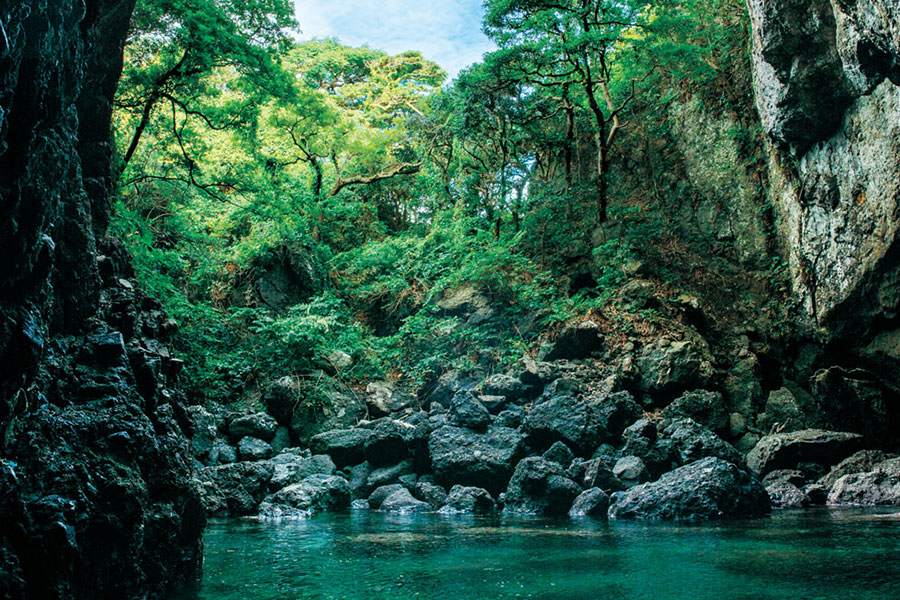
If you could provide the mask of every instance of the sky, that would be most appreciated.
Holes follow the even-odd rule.
[[[358,46],[366,44],[373,48],[396,54],[409,50],[419,50],[426,59],[437,62],[453,79],[462,68],[481,59],[482,54],[493,49],[493,44],[481,33],[482,0],[295,0],[296,12],[304,39],[315,37],[338,37],[345,45]]]

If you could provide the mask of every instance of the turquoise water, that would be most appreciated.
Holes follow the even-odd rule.
[[[206,552],[203,584],[188,597],[209,600],[369,599],[463,600],[468,599],[570,599],[813,600],[883,600],[900,598],[900,517],[857,510],[831,511],[779,512],[765,519],[698,524],[614,523],[451,517],[437,515],[395,516],[360,511],[345,515],[323,515],[306,521],[264,522],[228,520],[213,521],[205,535]]]

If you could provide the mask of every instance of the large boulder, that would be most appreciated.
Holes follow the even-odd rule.
[[[532,407],[526,417],[526,428],[537,446],[547,447],[560,440],[581,455],[589,455],[600,443],[617,439],[622,431],[640,415],[640,407],[627,392],[579,397],[566,393],[544,397]]]
[[[268,413],[280,424],[286,426],[290,425],[292,416],[295,408],[302,400],[303,388],[299,379],[292,376],[284,376],[270,383],[263,394],[262,401]]]
[[[581,493],[582,488],[568,477],[565,471],[559,464],[540,457],[528,457],[519,462],[506,490],[503,501],[505,512],[539,515],[562,515],[567,514],[574,500]]]
[[[401,483],[393,483],[392,484],[379,486],[372,491],[367,500],[369,508],[375,510],[380,509],[385,499],[387,498],[396,492],[405,488]]]
[[[705,390],[696,390],[682,395],[669,404],[661,413],[662,418],[666,420],[676,420],[682,418],[689,418],[702,425],[720,434],[728,431],[730,423],[729,415],[721,394]]]
[[[528,389],[524,383],[517,377],[504,374],[494,374],[483,381],[479,386],[481,393],[490,396],[499,396],[504,398],[508,402],[514,402],[523,398],[526,396]]]
[[[239,516],[252,514],[265,496],[274,471],[273,466],[266,461],[258,462],[242,462],[206,468],[198,470],[196,477],[202,501],[207,513],[214,516]]]
[[[638,387],[641,391],[652,395],[674,393],[687,389],[702,387],[708,382],[712,374],[711,356],[707,343],[701,339],[693,340],[672,341],[662,337],[656,344],[644,348],[634,361],[638,374],[637,381]]]
[[[368,384],[366,388],[366,404],[370,415],[376,417],[387,416],[391,414],[402,410],[410,406],[413,402],[413,396],[399,389],[393,383],[386,381],[377,381]]]
[[[444,426],[434,431],[430,436],[428,446],[434,472],[439,481],[445,485],[459,484],[485,488],[494,495],[504,490],[516,464],[524,452],[524,435],[513,429],[502,427],[492,427],[483,433],[452,426]]]
[[[448,408],[455,394],[460,391],[471,390],[477,385],[477,381],[470,377],[464,375],[458,371],[449,371],[443,374],[424,391],[427,406],[438,405]]]
[[[374,422],[367,428],[371,431],[364,444],[364,456],[374,466],[380,466],[394,464],[410,456],[407,443],[408,431],[411,427],[401,422],[385,417]]]
[[[386,498],[381,504],[379,509],[384,512],[401,513],[409,513],[426,512],[431,510],[431,506],[426,502],[416,499],[406,488],[402,488],[395,491]]]
[[[245,436],[238,441],[237,448],[237,453],[239,458],[244,461],[253,460],[262,460],[270,457],[273,452],[271,445],[261,439],[250,436]]]
[[[190,423],[190,441],[191,455],[208,465],[209,454],[214,446],[225,441],[219,431],[219,427],[223,422],[221,411],[211,410],[203,406],[197,405],[186,407],[185,411]]]
[[[328,377],[320,372],[300,381],[299,394],[294,404],[289,427],[293,443],[298,446],[310,446],[312,438],[319,433],[331,430],[350,428],[366,417],[366,407],[365,400],[341,383]]]
[[[309,476],[314,474],[333,475],[337,469],[331,458],[327,455],[311,455],[308,450],[290,449],[275,456],[269,462],[273,467],[273,474],[269,484],[269,490],[274,491],[301,482]]]
[[[461,391],[456,394],[451,401],[450,410],[450,416],[452,424],[460,427],[464,427],[479,431],[484,431],[490,423],[491,419],[490,413],[480,401],[470,391]]]
[[[317,512],[339,510],[349,508],[350,502],[350,490],[347,480],[336,475],[312,474],[299,483],[288,486],[267,497],[266,502],[270,504],[286,506],[310,514]]]
[[[625,489],[625,484],[614,475],[613,469],[617,461],[613,456],[601,456],[585,461],[574,461],[566,471],[568,477],[585,488],[599,488],[608,493]]]
[[[496,503],[489,493],[485,489],[476,487],[456,485],[451,489],[439,511],[446,514],[466,513],[487,514],[494,512],[496,508]]]
[[[862,435],[846,432],[838,432],[815,429],[810,429],[793,432],[773,434],[763,437],[747,456],[747,467],[759,477],[773,470],[795,468],[801,463],[815,463],[827,466],[834,465],[861,448],[863,440]]]
[[[248,436],[260,439],[267,442],[273,440],[278,425],[277,421],[271,416],[265,413],[260,412],[252,414],[241,416],[231,421],[228,430],[233,439],[239,439]]]
[[[766,514],[771,508],[769,497],[764,487],[755,477],[733,464],[716,457],[707,457],[666,473],[657,481],[643,484],[613,495],[609,513],[610,518],[625,519],[699,519],[728,516],[752,516]]]
[[[877,506],[885,505],[900,506],[900,458],[892,458],[877,464],[870,471],[845,475],[839,478],[834,484],[828,494],[827,501],[828,505],[854,505]]]
[[[372,431],[360,428],[351,428],[326,431],[313,436],[310,442],[310,449],[317,454],[327,454],[333,459],[336,465],[340,467],[362,463],[365,459],[365,450],[367,441],[372,437]]]
[[[605,519],[607,518],[609,505],[609,497],[606,492],[599,488],[594,487],[586,490],[577,496],[568,513],[570,517],[591,517]]]
[[[845,475],[872,471],[876,465],[892,458],[896,458],[896,455],[886,453],[880,450],[861,450],[848,457],[836,465],[824,476],[817,482],[829,491],[837,481],[839,479]]]
[[[414,494],[417,498],[428,503],[432,508],[437,509],[444,505],[448,494],[442,487],[434,483],[433,479],[426,479],[424,478],[417,481]]]
[[[714,456],[735,464],[743,464],[743,460],[739,452],[732,446],[717,436],[714,432],[690,419],[680,419],[669,424],[663,431],[665,438],[671,441],[680,459],[682,465],[706,457]]]

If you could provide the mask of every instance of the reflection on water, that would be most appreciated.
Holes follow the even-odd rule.
[[[481,519],[435,515],[395,516],[359,511],[344,515],[322,515],[306,521],[265,522],[226,520],[212,522],[205,536],[206,553],[203,584],[186,597],[208,600],[393,599],[445,600],[527,598],[531,599],[776,600],[886,600],[900,598],[900,519],[876,512],[855,510],[833,511],[780,512],[764,519],[695,524],[680,524],[534,520],[505,518]]]

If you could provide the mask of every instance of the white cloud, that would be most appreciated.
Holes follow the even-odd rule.
[[[481,32],[482,0],[383,0],[379,3],[368,0],[333,0],[329,3],[318,0],[296,0],[296,13],[305,39],[327,36],[339,37],[344,44],[356,46],[364,44],[394,54],[408,50],[418,50],[427,58],[438,63],[453,77],[464,67],[481,59],[483,53],[491,50],[495,47]]]

